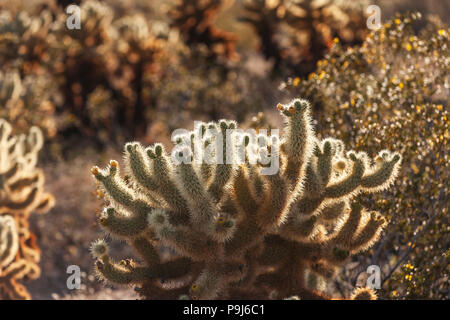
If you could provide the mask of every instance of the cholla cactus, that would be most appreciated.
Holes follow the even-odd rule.
[[[214,20],[218,12],[227,1],[222,0],[218,1],[210,0],[179,0],[176,6],[169,12],[173,21],[172,26],[179,30],[185,42],[188,46],[197,45],[205,45],[208,57],[214,59],[221,57],[229,59],[235,59],[238,57],[235,49],[235,43],[237,39],[236,35],[219,29],[214,24]]]
[[[333,38],[338,37],[343,44],[350,44],[361,43],[366,34],[366,25],[363,11],[369,4],[366,0],[353,2],[338,0],[303,0],[299,1],[287,0],[245,0],[244,5],[244,13],[241,20],[249,24],[255,31],[260,40],[260,49],[265,57],[274,61],[274,72],[281,67],[285,67],[290,71],[295,70],[297,75],[305,75],[313,71],[316,62],[324,56],[333,43]]]
[[[197,130],[177,136],[171,158],[160,143],[144,149],[137,141],[125,145],[125,162],[129,174],[127,182],[120,176],[118,162],[113,159],[107,169],[92,168],[92,173],[100,183],[108,203],[100,222],[106,231],[119,238],[127,239],[144,261],[138,263],[128,259],[117,263],[109,256],[106,243],[102,240],[93,244],[92,251],[97,260],[96,267],[100,277],[117,284],[133,284],[145,298],[160,299],[171,299],[188,294],[191,299],[244,298],[275,299],[297,296],[303,299],[327,298],[310,286],[322,279],[330,279],[349,256],[368,248],[377,240],[386,221],[376,212],[368,211],[353,200],[358,194],[378,192],[387,188],[396,177],[400,164],[401,155],[383,150],[373,162],[364,152],[345,151],[342,141],[331,138],[320,140],[314,134],[309,113],[309,102],[297,99],[286,105],[279,104],[278,108],[287,122],[282,140],[273,135],[263,135],[261,129],[255,137],[247,131],[238,133],[232,139],[227,136],[227,129],[237,129],[236,122],[224,120],[200,126],[199,133],[211,132],[216,133],[201,140],[195,138]],[[215,145],[216,162],[195,162],[196,154],[192,150],[205,150]],[[237,164],[238,152],[228,152],[229,148],[244,147],[243,164]],[[280,163],[280,170],[267,171],[269,158]],[[175,253],[168,258],[161,254],[161,246],[171,247]],[[222,159],[221,150],[227,159]]]
[[[14,16],[7,11],[3,11],[0,15],[0,61],[2,65],[15,67],[20,69],[20,74],[41,73],[45,65],[51,61],[50,44],[56,38],[51,34],[52,18],[50,11],[44,10],[37,16],[31,16],[25,11],[21,11]]]
[[[18,250],[19,245],[18,238],[18,234],[13,216],[5,215],[0,217],[0,270],[9,265],[13,261]],[[3,270],[2,272],[0,275],[3,275]]]
[[[55,108],[50,99],[51,94],[53,91],[53,87],[50,81],[43,77],[32,75],[25,76],[22,81],[17,70],[4,73],[0,71],[0,105],[3,107],[0,111],[0,117],[6,118],[14,127],[17,131],[24,131],[33,125],[38,125],[43,129],[44,133],[47,137],[53,137],[56,133],[56,123],[54,117]]]
[[[164,50],[165,40],[157,38],[149,23],[147,22],[146,17],[140,14],[135,14],[119,19],[114,25],[117,30],[117,37],[115,37],[112,46],[113,50],[116,54],[119,63],[111,78],[111,84],[117,96],[119,96],[118,103],[124,116],[117,119],[121,126],[126,127],[130,136],[144,136],[146,133],[150,110],[155,108],[156,104],[156,99],[153,94],[153,90],[155,86],[155,80],[159,81],[163,73],[160,66],[163,60],[163,56],[168,52]],[[135,88],[133,92],[129,88]]]
[[[0,298],[7,299],[29,299],[30,296],[24,286],[16,281],[23,279],[36,279],[40,273],[38,265],[40,258],[40,251],[35,242],[35,235],[29,231],[28,218],[32,212],[45,213],[53,206],[53,197],[43,191],[44,176],[41,170],[35,168],[38,153],[42,146],[43,140],[41,131],[36,127],[31,128],[29,135],[11,136],[11,126],[4,120],[0,118],[0,215],[2,227],[0,249]]]
[[[88,0],[81,3],[81,30],[69,30],[66,26],[67,14],[60,14],[54,28],[56,37],[64,39],[53,43],[58,60],[49,68],[56,76],[56,80],[63,97],[62,102],[65,122],[62,126],[64,131],[70,132],[74,129],[83,135],[96,139],[99,144],[115,139],[123,141],[123,137],[145,135],[147,120],[151,119],[150,114],[156,105],[153,91],[155,84],[161,77],[162,56],[166,53],[163,49],[165,40],[157,38],[155,30],[142,14],[132,14],[123,17],[114,15],[114,7],[99,1]]]

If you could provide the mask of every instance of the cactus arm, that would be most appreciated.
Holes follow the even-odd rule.
[[[358,158],[355,153],[350,153],[349,158],[353,163],[352,172],[346,177],[326,187],[324,193],[325,197],[330,198],[340,198],[353,192],[360,185],[362,176],[363,176],[365,169],[365,165],[362,159]]]
[[[377,240],[382,229],[385,224],[385,220],[378,213],[373,212],[369,214],[368,213],[369,217],[367,223],[362,228],[355,237],[351,240],[349,247],[353,252],[362,251],[366,249],[371,246]]]
[[[257,224],[263,229],[269,229],[282,224],[286,218],[285,210],[288,193],[288,189],[287,184],[280,174],[275,174],[267,176],[267,182],[265,196],[262,204],[255,217]]]
[[[155,248],[154,244],[146,237],[145,236],[141,236],[133,239],[132,242],[133,246],[139,254],[149,266],[159,265],[161,262],[158,252]]]
[[[141,185],[148,191],[153,192],[157,190],[158,186],[156,182],[151,173],[145,158],[144,151],[142,150],[142,146],[138,143],[126,143],[125,148],[126,155],[125,157],[128,169],[135,179]]]
[[[284,106],[280,104],[278,106],[279,111],[284,115],[287,124],[286,127],[285,137],[283,141],[283,149],[285,150],[287,157],[287,161],[284,173],[287,180],[294,184],[298,182],[298,179],[301,174],[304,162],[308,157],[311,150],[311,139],[313,132],[311,124],[311,119],[309,113],[309,103],[305,100],[295,99],[288,105]]]
[[[236,202],[242,209],[246,214],[250,214],[258,209],[258,203],[257,203],[250,185],[250,181],[248,177],[247,170],[242,165],[237,171],[236,175],[233,181],[232,188],[232,195]]]
[[[3,201],[0,202],[0,212],[16,211],[20,211],[32,205],[35,201],[39,199],[39,194],[40,190],[38,187],[34,187],[27,195],[26,198],[21,201],[14,201],[7,199]]]
[[[211,195],[215,203],[219,202],[221,198],[223,193],[223,189],[232,176],[234,168],[232,160],[227,157],[234,156],[228,151],[231,150],[230,142],[226,135],[227,129],[236,129],[236,124],[231,121],[220,120],[219,124],[222,146],[222,158],[219,153],[217,156],[218,164],[217,162],[216,166],[213,179],[211,183],[208,187],[208,191]]]
[[[205,189],[194,168],[191,163],[180,163],[177,168],[177,181],[188,202],[190,208],[191,220],[194,224],[201,227],[210,222],[217,213],[211,198]]]
[[[118,164],[115,160],[110,161],[109,172],[107,174],[101,171],[96,167],[92,167],[91,171],[95,178],[100,182],[101,182],[105,190],[112,200],[118,203],[129,210],[133,215],[139,216],[149,212],[152,208],[147,202],[142,199],[138,198],[136,193],[130,188],[126,186],[124,182],[118,175]]]
[[[365,192],[376,192],[381,191],[391,184],[393,180],[397,175],[401,162],[401,158],[399,154],[394,154],[392,155],[388,152],[382,152],[378,159],[383,163],[377,168],[363,177],[361,181],[361,186]]]
[[[352,206],[351,211],[348,216],[343,225],[337,228],[339,231],[337,233],[330,241],[331,245],[337,244],[342,247],[347,249],[350,247],[353,237],[356,233],[361,221],[363,213],[363,207],[357,203],[353,203]]]
[[[104,214],[100,219],[100,223],[103,227],[114,235],[121,237],[129,237],[136,236],[144,232],[147,228],[146,220],[149,212],[143,211],[139,211],[135,214],[123,215],[113,208],[107,208],[104,213]]]
[[[137,267],[132,267],[112,262],[110,258],[106,255],[101,258],[96,263],[96,268],[99,275],[100,275],[112,283],[123,285],[142,282],[151,274],[149,268]]]
[[[157,191],[169,205],[172,209],[172,210],[185,216],[188,216],[189,208],[187,203],[171,178],[173,172],[173,168],[163,147],[158,143],[153,150],[147,148],[147,153],[152,160],[151,162],[155,181],[157,182],[158,187]]]
[[[182,227],[176,227],[170,228],[166,227],[161,229],[158,233],[162,240],[169,244],[183,256],[190,257],[193,261],[214,260],[219,249],[217,243],[206,238],[204,234],[193,232],[192,231]]]
[[[327,186],[329,182],[331,173],[332,171],[332,149],[331,142],[326,140],[323,144],[323,152],[320,151],[320,152],[317,157],[318,177],[319,175],[322,187],[322,188]]]
[[[346,210],[347,205],[345,201],[340,201],[331,204],[323,208],[320,213],[320,219],[324,221],[334,221],[340,217],[341,215],[345,213],[345,208]]]
[[[12,216],[6,215],[4,216],[0,216],[0,270],[7,265],[12,262],[19,248],[18,235],[16,224]]]

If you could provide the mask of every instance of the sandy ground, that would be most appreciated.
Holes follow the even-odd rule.
[[[137,299],[136,293],[130,288],[113,288],[106,286],[96,278],[93,266],[94,261],[89,251],[91,242],[105,235],[97,223],[97,215],[102,209],[102,201],[96,198],[95,187],[95,182],[90,173],[90,167],[95,164],[105,166],[110,158],[121,160],[121,155],[106,152],[104,156],[92,155],[87,155],[72,161],[48,164],[43,166],[46,176],[46,189],[54,195],[56,199],[55,207],[45,215],[32,215],[31,222],[31,229],[36,233],[42,252],[40,267],[42,272],[40,279],[24,283],[34,299]],[[69,265],[76,265],[80,267],[82,280],[80,290],[68,290],[67,285],[67,278],[71,275],[66,272]],[[115,240],[113,241],[106,236],[110,243],[112,255],[118,259],[131,256],[130,248],[123,242]]]

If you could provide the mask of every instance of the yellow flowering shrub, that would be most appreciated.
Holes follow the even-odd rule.
[[[404,162],[401,175],[392,192],[384,193],[369,200],[377,203],[380,209],[388,213],[390,221],[384,239],[365,257],[358,260],[359,265],[340,280],[344,282],[364,271],[369,264],[378,264],[382,269],[382,288],[380,292],[382,298],[448,298],[449,282],[449,228],[448,224],[449,134],[448,96],[449,92],[450,40],[448,27],[435,18],[429,18],[427,26],[420,32],[415,32],[414,24],[422,18],[419,12],[397,16],[378,30],[372,32],[362,45],[345,49],[337,43],[326,58],[318,62],[316,71],[306,79],[290,78],[284,85],[284,90],[307,97],[312,103],[319,127],[318,131],[337,136],[356,149],[373,153],[381,143],[387,143],[403,155]]]

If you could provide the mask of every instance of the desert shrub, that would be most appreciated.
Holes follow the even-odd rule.
[[[421,14],[413,13],[395,17],[378,30],[372,32],[362,45],[344,49],[338,42],[327,57],[317,63],[317,70],[306,78],[291,78],[284,87],[290,92],[310,98],[316,115],[327,128],[320,127],[322,131],[342,139],[354,148],[374,154],[380,143],[387,143],[403,154],[404,165],[393,190],[368,198],[384,211],[390,221],[383,241],[377,244],[366,258],[360,258],[359,263],[342,282],[355,281],[356,275],[365,270],[368,264],[379,264],[383,271],[381,297],[386,298],[448,298],[448,252],[449,248],[448,227],[448,137],[448,110],[449,28],[435,18],[430,18],[427,27],[420,32],[416,31],[415,22],[421,19]]]
[[[334,0],[324,1],[306,0],[302,1],[284,0],[247,0],[244,6],[244,13],[240,19],[251,25],[259,39],[261,51],[266,58],[273,60],[275,73],[305,75],[313,71],[315,63],[324,56],[332,45],[334,37],[339,37],[342,43],[348,45],[362,42],[367,31],[363,10],[365,8],[364,3],[352,3]]]
[[[41,253],[36,243],[36,238],[29,228],[29,216],[33,213],[46,213],[53,205],[53,197],[49,194],[44,192],[44,176],[42,171],[36,167],[38,153],[42,146],[43,138],[41,131],[36,127],[32,127],[27,135],[11,136],[11,126],[4,120],[0,118],[0,259],[0,299],[31,299],[27,289],[20,283],[21,280],[36,279],[40,274],[39,262]]]

